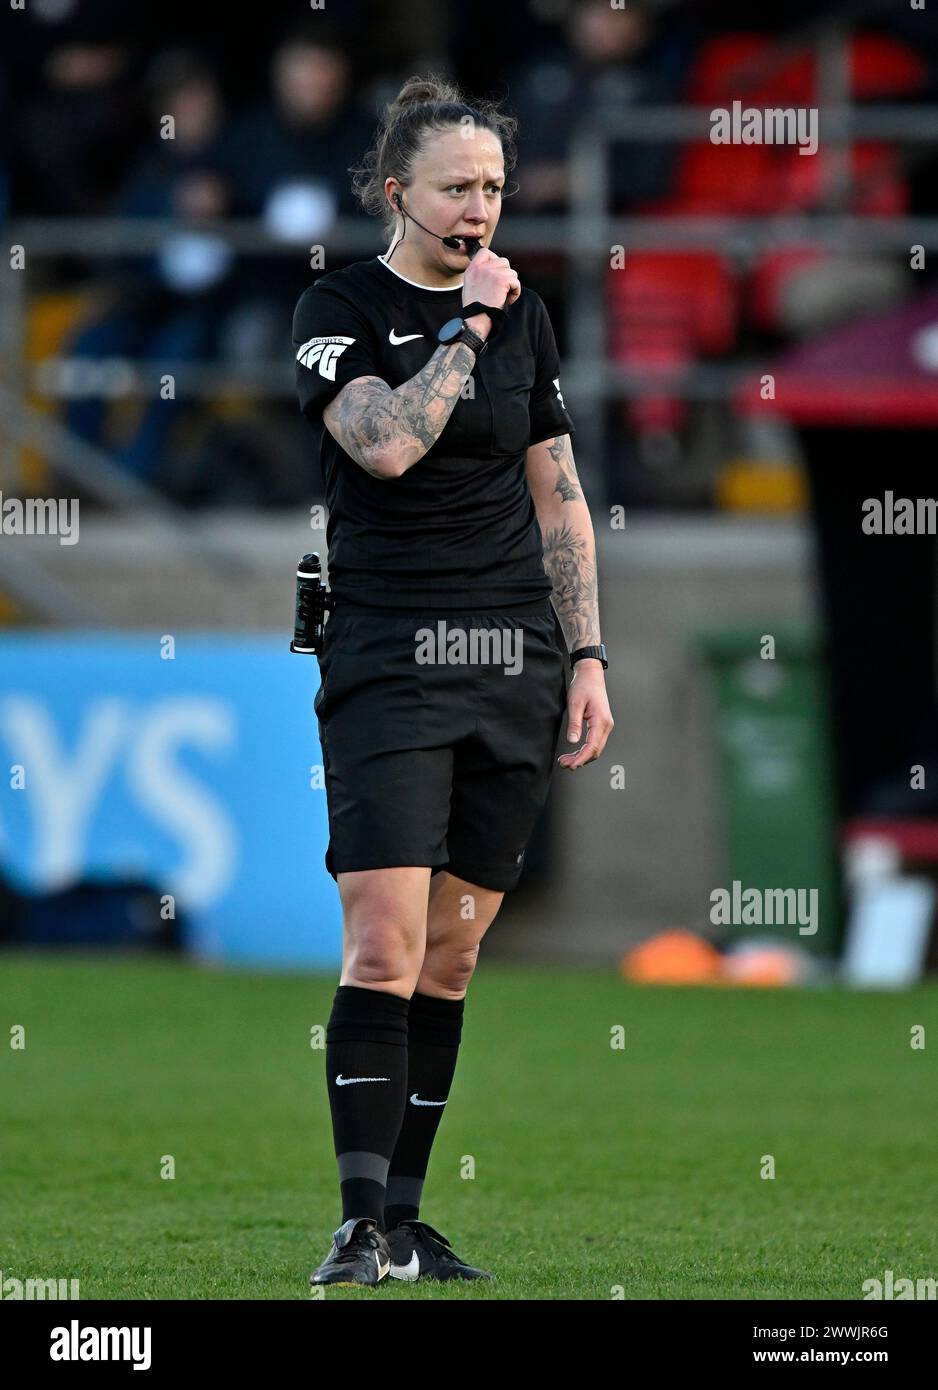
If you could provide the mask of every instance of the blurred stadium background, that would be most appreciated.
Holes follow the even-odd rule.
[[[350,198],[347,166],[362,157],[381,106],[413,72],[446,71],[472,93],[502,95],[521,120],[519,193],[507,200],[496,243],[551,309],[596,534],[615,732],[601,762],[578,779],[558,775],[521,880],[485,941],[450,1113],[433,1152],[425,1214],[498,1279],[490,1288],[381,1287],[382,1298],[861,1298],[866,1279],[935,1278],[934,1087],[923,1030],[934,1009],[934,882],[938,851],[935,536],[864,534],[863,500],[934,493],[938,354],[938,4],[569,0],[267,2],[261,9],[35,0],[2,16],[0,196],[10,260],[0,276],[0,914],[0,1001],[10,1044],[0,1049],[0,1278],[80,1277],[82,1298],[300,1298],[337,1214],[332,1135],[316,1033],[328,1019],[341,946],[338,894],[323,865],[327,830],[314,711],[317,663],[290,655],[296,560],[326,544],[317,445],[294,397],[291,315],[318,246],[327,271],[384,249]],[[742,107],[819,110],[818,149],[710,143],[710,110]],[[816,929],[711,920],[712,893],[732,886],[817,895]],[[77,499],[77,533],[16,534],[16,499]],[[675,982],[807,986],[781,990],[667,987]]]
[[[346,168],[365,152],[379,110],[411,72],[447,71],[471,93],[503,95],[521,122],[517,194],[506,201],[496,243],[547,301],[558,334],[579,470],[593,508],[615,733],[602,763],[577,780],[558,775],[522,881],[485,944],[488,958],[603,964],[671,931],[631,964],[635,975],[726,979],[731,947],[787,944],[791,953],[736,959],[735,978],[834,977],[902,984],[935,967],[933,880],[938,851],[934,536],[865,536],[860,525],[863,498],[929,495],[938,412],[938,10],[892,3],[840,4],[563,0],[473,5],[337,0],[320,10],[279,0],[217,19],[211,8],[37,0],[6,17],[0,190],[11,260],[0,279],[0,488],[4,498],[74,498],[81,504],[78,544],[53,535],[0,534],[0,741],[9,774],[0,809],[3,938],[26,945],[153,945],[240,965],[333,967],[339,958],[339,899],[323,865],[326,825],[313,706],[317,666],[289,655],[295,561],[326,543],[316,442],[295,400],[289,322],[318,245],[327,271],[382,250],[378,227],[355,209]],[[761,888],[819,888],[819,930],[716,928],[711,893],[734,882]],[[732,105],[818,109],[819,147],[712,144],[709,111]]]

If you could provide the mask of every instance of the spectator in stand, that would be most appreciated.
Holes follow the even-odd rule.
[[[277,196],[284,189],[302,188],[308,197],[322,202],[321,221],[356,211],[347,170],[360,151],[355,139],[371,136],[376,121],[359,107],[352,96],[348,52],[325,33],[318,21],[285,37],[274,51],[270,71],[271,97],[258,103],[233,122],[232,145],[239,169],[237,212],[267,217],[278,226]]]
[[[271,95],[234,121],[230,154],[235,171],[235,213],[263,219],[272,239],[296,246],[296,255],[251,256],[239,261],[238,283],[249,288],[230,328],[227,351],[234,356],[273,360],[282,353],[284,324],[291,322],[293,307],[310,276],[310,247],[323,242],[337,217],[361,215],[353,196],[348,170],[371,140],[377,118],[360,107],[353,96],[347,42],[327,32],[319,19],[292,30],[277,46],[272,57],[270,76]]]
[[[116,271],[106,269],[102,311],[80,328],[69,350],[73,357],[94,359],[116,357],[172,362],[209,359],[217,349],[220,324],[234,297],[233,253],[225,241],[198,224],[231,215],[232,181],[227,155],[225,106],[216,73],[207,62],[185,51],[162,54],[152,67],[148,85],[151,140],[139,168],[116,198],[112,211],[118,217],[166,218],[176,224],[155,254],[125,257]],[[163,399],[155,379],[148,386],[141,416],[131,439],[115,452],[118,459],[135,477],[156,481],[166,444],[186,397],[178,381],[176,399]],[[102,445],[106,424],[104,400],[96,397],[73,399],[66,411],[67,427],[87,441]],[[162,118],[173,116],[173,138],[161,138]]]
[[[659,38],[652,0],[637,0],[626,8],[612,8],[607,0],[582,0],[570,8],[562,37],[514,75],[511,86],[522,133],[519,166],[523,170],[515,208],[531,212],[563,212],[569,207],[571,136],[583,119],[605,110],[615,114],[638,104],[677,101],[691,55],[691,45],[679,29],[674,37]],[[675,146],[664,143],[614,145],[610,172],[611,212],[621,212],[665,194],[671,185]]]
[[[133,116],[135,108],[131,45],[121,38],[103,36],[64,42],[48,49],[39,65],[40,88],[18,103],[14,133],[14,206],[35,215],[103,215],[140,137]],[[7,18],[8,29],[16,21]]]

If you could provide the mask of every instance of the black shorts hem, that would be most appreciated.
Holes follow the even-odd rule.
[[[392,856],[377,856],[383,862],[375,862],[375,855],[352,857],[352,862],[336,865],[330,849],[326,849],[325,866],[331,877],[336,880],[339,873],[394,867],[429,867],[432,876],[441,871],[446,870],[456,877],[488,890],[506,892],[516,887],[522,871],[522,866],[501,870],[479,864],[471,864],[466,861],[452,861],[446,858],[428,862],[426,854],[416,853],[409,855],[397,853]]]
[[[503,870],[480,864],[469,864],[465,860],[457,861],[446,862],[443,867],[453,875],[477,886],[492,891],[509,892],[517,886],[522,870],[522,865]]]
[[[433,872],[447,867],[448,862],[445,858],[430,860],[426,851],[413,853],[395,852],[384,855],[376,854],[366,854],[348,857],[349,862],[336,863],[330,845],[325,854],[325,866],[330,875],[335,879],[339,873],[395,867],[429,867]]]

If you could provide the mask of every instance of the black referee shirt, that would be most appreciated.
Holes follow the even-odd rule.
[[[401,478],[377,480],[350,458],[322,426],[321,459],[329,518],[327,528],[330,589],[340,601],[412,608],[507,609],[546,598],[553,589],[544,567],[542,540],[525,472],[525,451],[532,443],[574,431],[560,392],[558,351],[546,308],[538,294],[523,288],[501,332],[479,360],[438,441]],[[320,424],[323,409],[345,384],[359,376],[378,376],[394,389],[414,376],[437,350],[438,328],[462,310],[462,289],[420,287],[376,257],[324,275],[302,293],[294,312],[293,335],[300,409],[313,423]]]

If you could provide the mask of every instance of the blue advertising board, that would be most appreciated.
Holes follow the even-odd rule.
[[[6,633],[0,640],[0,868],[20,891],[50,892],[89,876],[143,878],[172,899],[188,927],[186,946],[201,956],[228,962],[289,967],[334,967],[341,961],[341,909],[336,885],[323,866],[328,834],[321,748],[313,702],[320,681],[317,660],[290,653],[284,636],[181,633],[173,638],[143,632]]]

